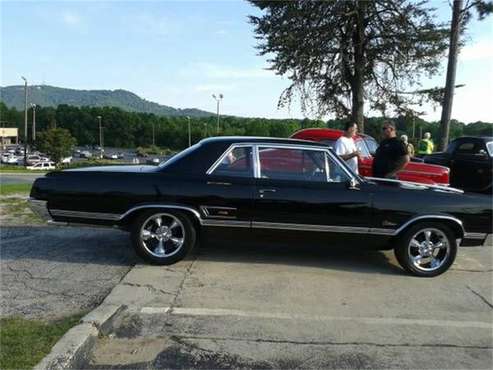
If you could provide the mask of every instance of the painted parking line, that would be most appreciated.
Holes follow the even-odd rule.
[[[174,307],[143,307],[140,313],[147,314],[164,314],[192,316],[223,316],[266,319],[323,321],[327,322],[332,321],[339,321],[358,322],[363,324],[378,325],[407,325],[416,326],[470,328],[493,330],[493,322],[471,321],[441,320],[432,320],[379,317],[358,317],[336,316],[307,315],[299,314],[278,313],[258,312],[229,309],[192,308]]]

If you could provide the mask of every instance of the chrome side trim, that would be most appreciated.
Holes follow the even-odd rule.
[[[119,221],[123,219],[133,212],[137,210],[148,208],[153,208],[174,209],[185,210],[190,212],[196,217],[199,222],[201,222],[201,216],[199,212],[195,209],[190,207],[177,205],[173,205],[153,204],[145,204],[147,205],[142,205],[134,207],[128,210],[123,214],[119,216]]]
[[[259,222],[254,221],[252,224],[252,228],[265,229],[275,229],[284,230],[305,231],[328,232],[338,233],[361,234],[383,235],[387,235],[392,236],[396,230],[392,229],[385,229],[362,227],[342,226],[320,225],[299,224],[285,223]]]
[[[117,221],[121,219],[120,214],[109,213],[89,212],[77,211],[65,210],[55,209],[51,209],[50,212],[53,216],[67,217],[74,218],[95,219],[100,220]]]
[[[468,232],[464,234],[464,239],[484,239],[486,238],[488,234],[486,233],[475,233],[471,232],[471,233]]]
[[[403,224],[396,230],[395,231],[394,235],[398,234],[407,227],[413,223],[420,220],[428,219],[432,220],[437,219],[443,219],[452,221],[456,223],[460,226],[463,235],[465,235],[466,234],[462,221],[456,218],[451,216],[441,215],[423,215],[412,218]]]
[[[83,223],[65,222],[60,222],[51,220],[47,222],[50,225],[62,227],[79,227],[100,228],[113,228],[118,229],[118,225],[103,225],[87,224]]]
[[[447,186],[435,185],[426,184],[422,183],[392,179],[383,178],[379,178],[367,176],[363,178],[373,181],[372,180],[379,182],[387,182],[400,183],[404,185],[408,185],[418,187],[425,188],[429,188],[433,190],[435,190],[452,193],[463,194],[464,192],[463,190]]]
[[[141,209],[152,208],[177,209],[189,211],[196,217],[199,222],[201,221],[201,217],[198,211],[192,208],[183,206],[175,205],[149,204],[134,207],[121,214],[110,213],[88,212],[73,211],[67,210],[51,209],[50,212],[53,216],[68,217],[90,219],[94,219],[112,221],[120,221],[126,217],[133,212]]]
[[[201,220],[201,224],[202,226],[213,227],[231,227],[246,228],[250,228],[251,226],[251,222],[249,221],[244,221],[222,220],[217,220],[208,219],[204,220]]]
[[[43,200],[38,200],[33,198],[29,198],[28,200],[28,204],[32,211],[42,219],[45,221],[49,221],[52,220],[52,216],[51,216],[47,206],[47,201]]]

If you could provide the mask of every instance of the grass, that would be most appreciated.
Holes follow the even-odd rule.
[[[0,196],[4,196],[8,195],[17,194],[29,195],[32,185],[27,183],[25,184],[4,184],[0,186]]]
[[[4,318],[0,318],[0,369],[21,369],[32,368],[48,354],[55,343],[71,328],[79,322],[83,314],[78,314],[54,321],[47,322],[36,320],[29,320],[18,317]]]
[[[43,221],[36,215],[32,211],[29,207],[26,198],[28,197],[32,184],[7,184],[0,187],[0,221],[2,224],[15,225],[32,225],[43,224]]]
[[[23,173],[38,174],[42,174],[47,173],[44,171],[37,171],[29,170],[22,166],[5,165],[1,165],[0,168],[0,173]]]

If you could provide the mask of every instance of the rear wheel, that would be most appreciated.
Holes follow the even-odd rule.
[[[143,213],[137,217],[132,226],[131,235],[132,243],[137,254],[147,261],[155,264],[164,265],[172,264],[184,258],[195,244],[196,240],[196,232],[193,225],[188,216],[181,212],[172,210],[164,212],[155,210],[151,210]]]
[[[447,271],[454,261],[457,253],[457,245],[455,236],[451,229],[447,226],[439,223],[429,222],[425,223],[420,223],[409,228],[400,238],[398,246],[394,250],[397,260],[404,269],[417,276],[424,277],[431,277],[439,275]]]

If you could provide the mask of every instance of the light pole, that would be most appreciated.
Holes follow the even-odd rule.
[[[152,125],[152,145],[155,146],[155,123],[153,120]]]
[[[33,144],[36,139],[36,104],[32,103],[31,102],[32,112],[33,110],[32,127],[32,143],[33,141]]]
[[[188,145],[190,148],[191,144],[191,129],[190,116],[186,116],[186,117],[188,121]]]
[[[99,138],[100,154],[100,158],[104,157],[103,156],[102,132],[102,127],[101,122],[102,118],[101,116],[97,116],[97,118],[99,122]]]
[[[27,94],[28,82],[26,78],[22,76],[21,77],[25,83],[24,89],[25,95],[25,102],[24,121],[25,125],[24,130],[24,166],[27,166],[27,120],[28,122],[27,113]]]
[[[212,94],[212,97],[216,100],[217,104],[217,121],[216,132],[218,135],[219,131],[219,122],[220,118],[219,113],[219,108],[220,102],[223,98],[224,97],[222,93],[221,93],[217,96],[214,94]]]

